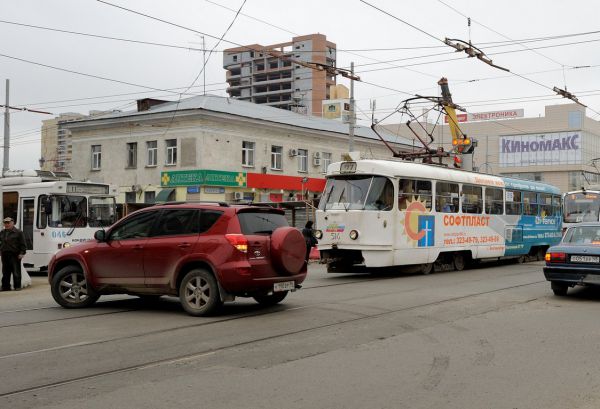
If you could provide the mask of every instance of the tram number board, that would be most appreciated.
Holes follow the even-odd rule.
[[[68,183],[66,189],[66,193],[90,194],[109,194],[109,187],[106,185],[98,185],[78,183]]]
[[[356,171],[357,166],[356,162],[342,162],[340,165],[340,173],[355,173]]]

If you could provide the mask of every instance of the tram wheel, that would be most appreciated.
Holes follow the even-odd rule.
[[[433,273],[434,271],[434,263],[426,263],[421,265],[421,272],[423,275],[427,275]]]
[[[464,270],[466,265],[466,259],[464,254],[462,253],[456,253],[454,256],[454,266],[455,270],[460,271]]]

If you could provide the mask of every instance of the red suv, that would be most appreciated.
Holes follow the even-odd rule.
[[[306,278],[305,241],[301,233],[288,225],[283,211],[267,207],[246,206],[230,206],[225,203],[167,203],[146,208],[131,214],[117,222],[106,231],[100,230],[95,233],[94,240],[61,250],[53,257],[48,266],[49,280],[53,297],[57,303],[66,308],[90,307],[102,294],[129,294],[151,298],[167,295],[178,296],[184,309],[191,315],[200,316],[215,312],[225,301],[233,301],[236,296],[254,298],[259,304],[272,305],[283,300],[289,291],[295,291]]]

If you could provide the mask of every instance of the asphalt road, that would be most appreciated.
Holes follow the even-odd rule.
[[[309,278],[302,290],[290,295],[280,306],[264,308],[249,300],[239,299],[213,318],[187,317],[175,299],[164,298],[151,305],[134,297],[118,296],[102,298],[92,309],[68,310],[55,306],[44,278],[35,276],[33,286],[20,292],[0,293],[0,408],[157,408],[178,407],[201,408],[461,408],[600,408],[600,366],[597,360],[600,349],[600,328],[598,321],[600,290],[591,288],[571,290],[567,298],[554,297],[543,277],[541,263],[490,265],[480,269],[424,275],[328,275],[320,265],[311,265]]]

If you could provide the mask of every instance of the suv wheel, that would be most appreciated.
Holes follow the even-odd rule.
[[[253,298],[260,304],[266,306],[270,306],[275,305],[282,301],[282,300],[286,298],[288,291],[283,291],[281,292],[277,292],[270,295],[254,296]]]
[[[99,296],[87,282],[84,274],[80,267],[76,266],[66,266],[57,272],[52,279],[51,288],[51,292],[54,299],[61,306],[67,308],[80,308],[87,307],[93,304],[98,300]]]
[[[216,280],[212,274],[206,270],[202,269],[193,269],[185,275],[180,285],[179,292],[180,301],[182,306],[187,313],[194,316],[205,316],[215,312],[222,304],[218,287]]]

